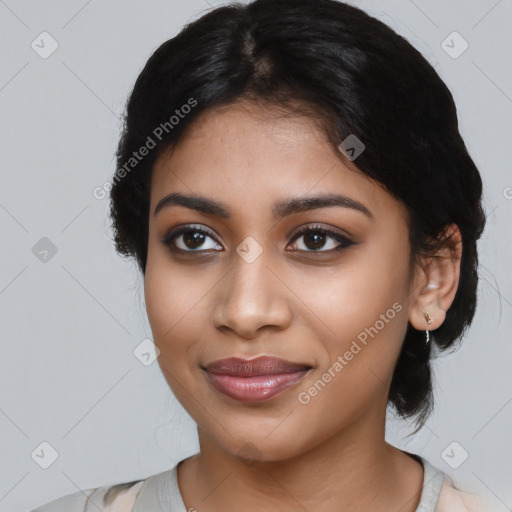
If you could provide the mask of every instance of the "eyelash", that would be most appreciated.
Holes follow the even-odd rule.
[[[306,233],[321,233],[327,235],[337,241],[339,244],[336,248],[328,250],[320,250],[316,251],[312,250],[308,251],[303,251],[309,253],[329,253],[338,252],[354,244],[354,242],[347,237],[339,233],[324,227],[320,225],[315,225],[311,226],[306,226],[300,229],[292,238],[291,242],[295,242],[297,240]]]
[[[326,228],[319,225],[305,226],[295,233],[290,242],[293,243],[306,233],[321,233],[327,235],[339,243],[336,248],[328,250],[298,250],[299,252],[312,253],[324,253],[331,254],[342,250],[355,244],[352,240],[341,234]],[[185,233],[201,233],[206,235],[214,240],[216,244],[220,245],[211,231],[193,225],[186,225],[180,227],[164,236],[161,241],[165,245],[173,252],[190,253],[200,253],[217,249],[197,250],[186,250],[176,247],[173,243],[174,239]]]

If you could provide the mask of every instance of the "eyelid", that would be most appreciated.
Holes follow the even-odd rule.
[[[162,243],[177,251],[188,252],[205,252],[205,250],[201,251],[202,250],[192,251],[194,250],[186,251],[182,250],[172,245],[173,240],[177,237],[187,232],[194,231],[203,232],[215,241],[216,244],[221,245],[221,244],[213,230],[202,224],[184,224],[175,227],[167,232],[161,239]]]
[[[329,237],[334,239],[339,244],[336,248],[328,250],[308,251],[300,251],[298,252],[318,253],[316,254],[323,253],[330,254],[332,253],[356,244],[350,236],[333,228],[324,226],[317,223],[315,224],[307,224],[302,226],[293,236],[289,244],[293,243],[306,233],[317,232],[325,233]]]
[[[318,223],[301,225],[288,243],[287,247],[306,233],[317,232],[325,233],[329,237],[334,239],[338,244],[336,248],[327,250],[309,251],[305,251],[299,250],[298,252],[316,253],[317,254],[325,253],[329,254],[356,244],[351,237],[330,227],[324,226]],[[184,233],[196,231],[204,233],[212,239],[218,245],[222,246],[216,235],[212,229],[202,224],[183,224],[176,227],[166,233],[161,239],[162,243],[173,250],[185,253],[198,253],[212,251],[221,252],[216,249],[183,250],[173,245],[173,240]]]

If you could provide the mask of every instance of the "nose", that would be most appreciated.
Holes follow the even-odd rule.
[[[221,331],[236,333],[237,336],[247,339],[252,339],[260,335],[262,330],[267,329],[278,331],[286,329],[290,325],[292,316],[290,305],[289,290],[276,275],[276,271],[269,266],[269,262],[264,256],[265,252],[250,264],[236,254],[231,271],[222,282],[214,312],[214,326]]]

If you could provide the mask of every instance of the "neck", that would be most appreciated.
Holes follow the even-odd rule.
[[[286,460],[266,460],[264,455],[259,459],[244,461],[220,448],[206,433],[199,428],[200,453],[179,466],[178,482],[187,510],[194,508],[201,512],[210,512],[238,510],[266,511],[271,510],[314,510],[318,512],[337,510],[362,510],[377,507],[380,511],[393,510],[403,512],[414,512],[420,499],[423,480],[423,471],[420,464],[399,450],[386,443],[384,438],[385,414],[377,418],[365,419],[337,432],[314,447]]]

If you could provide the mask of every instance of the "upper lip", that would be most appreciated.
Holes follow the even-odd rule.
[[[246,359],[235,357],[231,357],[217,360],[203,367],[206,371],[217,374],[245,377],[281,374],[307,370],[311,369],[310,365],[292,362],[277,357],[267,356],[261,356],[251,359]]]

